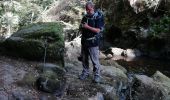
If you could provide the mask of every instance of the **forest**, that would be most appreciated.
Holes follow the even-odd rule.
[[[168,0],[0,0],[0,100],[169,100],[170,98],[170,27],[170,1]],[[81,45],[82,33],[80,27],[82,19],[87,13],[86,4],[89,1],[93,2],[95,5],[95,10],[102,13],[104,20],[104,28],[99,46],[99,59],[101,70],[101,80],[98,84],[92,81],[94,77],[92,73],[94,62],[90,62],[90,73],[88,79],[84,80],[81,80],[77,77],[81,74],[83,67],[82,62],[79,58],[82,52],[82,43]]]

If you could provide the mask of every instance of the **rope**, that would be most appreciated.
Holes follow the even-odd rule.
[[[44,46],[44,64],[43,73],[44,71],[44,70],[46,62],[46,57],[47,45],[47,37],[45,37]]]

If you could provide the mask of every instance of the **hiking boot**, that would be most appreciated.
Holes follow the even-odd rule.
[[[84,80],[90,75],[82,73],[79,77],[80,80]]]
[[[98,75],[94,75],[94,80],[92,80],[96,83],[99,83],[101,81],[101,77]]]

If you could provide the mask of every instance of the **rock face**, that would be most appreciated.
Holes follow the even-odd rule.
[[[37,24],[32,24],[22,28],[22,29],[19,30],[10,37],[8,39],[7,38],[3,44],[4,46],[7,50],[9,52],[13,55],[15,55],[26,58],[31,59],[39,59],[37,60],[43,59],[44,55],[45,48],[48,48],[46,49],[47,59],[50,59],[59,60],[63,59],[63,54],[64,42],[63,31],[62,26],[58,23],[35,23]]]

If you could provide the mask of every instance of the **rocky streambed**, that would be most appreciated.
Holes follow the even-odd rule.
[[[158,67],[153,67],[155,62],[153,59],[152,61],[147,59],[140,62],[140,61],[136,62],[135,70],[130,69],[135,62],[134,58],[129,60],[129,59],[126,60],[130,62],[121,62],[124,60],[114,61],[114,54],[118,53],[120,52],[110,53],[111,54],[110,59],[108,54],[104,55],[101,51],[100,54],[100,61],[102,65],[102,69],[101,71],[102,77],[102,81],[98,84],[94,84],[92,81],[93,75],[90,75],[90,78],[84,81],[80,81],[77,76],[81,73],[82,67],[81,63],[77,60],[77,58],[80,53],[80,40],[79,38],[75,38],[74,40],[70,42],[66,42],[66,56],[67,58],[66,63],[67,75],[66,75],[68,79],[67,81],[72,84],[68,86],[68,91],[72,91],[67,94],[74,100],[80,98],[85,98],[82,100],[89,100],[87,99],[94,100],[168,100],[169,98],[169,81],[170,79],[161,72],[166,70],[162,70]],[[147,68],[146,73],[142,72],[141,69],[144,65],[145,67],[143,68]],[[129,54],[125,55],[120,55],[125,58]],[[139,54],[137,53],[139,52],[129,52],[136,55],[135,53]],[[143,66],[137,66],[141,64],[142,62]],[[158,64],[156,65],[160,65],[164,63],[162,63]],[[150,64],[152,68],[149,68]],[[111,49],[112,52],[115,50]],[[155,68],[153,71],[152,67],[153,68]],[[92,69],[92,65],[91,63],[91,67]],[[117,50],[120,51],[122,50]],[[160,60],[155,60],[158,61]]]
[[[1,66],[0,72],[1,76],[0,77],[1,81],[0,100],[12,100],[16,99],[23,100],[77,100],[127,100],[131,99],[136,100],[169,100],[170,84],[170,79],[159,71],[156,71],[153,75],[147,76],[148,75],[134,74],[128,73],[126,69],[118,64],[118,63],[114,61],[110,62],[107,60],[101,59],[101,64],[102,64],[101,68],[102,80],[101,82],[97,84],[92,81],[93,77],[92,73],[87,80],[82,81],[78,79],[78,75],[81,73],[82,67],[81,63],[76,58],[74,61],[66,60],[64,69],[59,67],[57,67],[57,63],[46,63],[46,67],[41,68],[43,62],[32,61],[2,56],[0,56],[0,68]],[[44,75],[44,77],[50,77],[46,85],[43,85],[47,87],[45,88],[42,85],[42,89],[38,89],[38,85],[36,83],[38,78]],[[56,82],[50,82],[54,85],[48,85],[50,79],[56,79]],[[44,89],[50,90],[54,89],[54,92],[48,91],[44,91]],[[56,73],[49,74],[50,70],[52,70]],[[52,86],[57,88],[50,87]],[[92,72],[92,66],[91,69]]]

